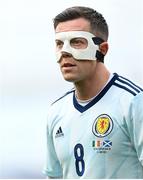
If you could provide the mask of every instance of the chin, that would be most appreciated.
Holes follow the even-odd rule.
[[[69,82],[73,82],[72,83],[76,82],[77,79],[74,77],[64,76],[64,79]]]
[[[74,79],[68,78],[64,78],[66,81],[74,83],[76,81]]]

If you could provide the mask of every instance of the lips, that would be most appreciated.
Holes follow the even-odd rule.
[[[70,63],[69,63],[65,63],[61,66],[64,67],[73,67],[77,65]]]

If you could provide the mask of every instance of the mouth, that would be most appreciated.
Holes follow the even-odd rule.
[[[75,64],[69,63],[65,63],[60,67],[65,68],[63,67],[67,68],[77,66]]]

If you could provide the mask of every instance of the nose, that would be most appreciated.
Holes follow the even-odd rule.
[[[62,51],[61,54],[61,56],[58,62],[59,64],[63,58],[64,58],[64,59],[73,57],[72,54],[64,51]]]
[[[67,58],[72,57],[72,54],[64,51],[62,51],[61,54],[61,58]]]
[[[72,55],[72,50],[70,44],[71,43],[67,40],[65,40],[64,43],[63,48],[61,50],[61,56],[66,58],[67,57],[71,57]]]

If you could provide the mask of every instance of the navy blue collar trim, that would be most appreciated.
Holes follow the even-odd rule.
[[[114,75],[112,79],[110,81],[98,95],[90,102],[85,106],[80,105],[76,99],[75,95],[75,91],[74,90],[73,97],[73,102],[74,106],[78,111],[82,113],[87,110],[98,102],[106,93],[113,84],[116,79],[117,79],[118,75],[119,74],[114,73]]]

